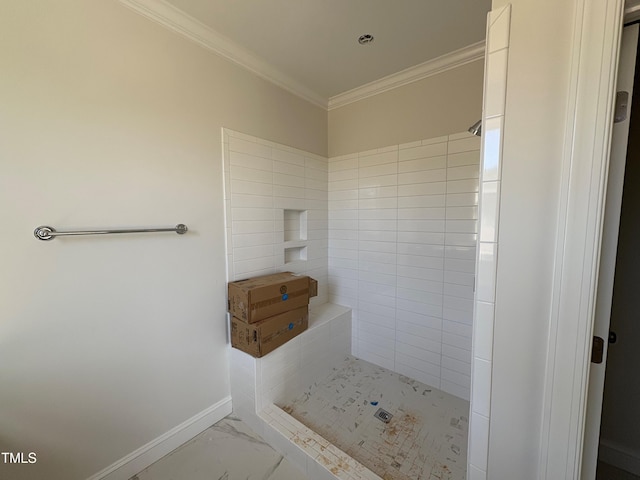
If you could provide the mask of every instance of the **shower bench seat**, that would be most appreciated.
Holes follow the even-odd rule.
[[[337,478],[351,480],[382,480],[378,476],[280,409],[277,405],[295,397],[313,382],[322,378],[343,362],[351,353],[351,309],[337,304],[325,303],[310,306],[309,329],[262,358],[255,358],[237,349],[231,349],[231,389],[234,414],[244,421],[283,455],[305,472],[310,480],[329,480]]]

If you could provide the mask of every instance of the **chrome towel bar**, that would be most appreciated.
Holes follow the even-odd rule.
[[[109,230],[105,229],[99,230],[69,231],[57,231],[53,228],[48,226],[39,226],[34,231],[34,236],[40,240],[51,240],[58,236],[92,235],[112,234],[135,233],[162,232],[175,232],[178,234],[185,234],[188,230],[187,226],[183,224],[179,224],[174,227],[166,228],[150,228],[128,229],[121,229]]]

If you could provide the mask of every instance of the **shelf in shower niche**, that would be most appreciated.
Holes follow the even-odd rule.
[[[307,241],[297,240],[299,241],[284,241],[283,245],[285,249],[302,247],[306,247],[307,245]]]
[[[288,246],[290,247],[285,246],[284,251],[284,258],[285,264],[287,264],[299,261],[307,261],[307,246]]]

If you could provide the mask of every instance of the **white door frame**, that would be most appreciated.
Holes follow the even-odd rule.
[[[539,477],[546,479],[580,479],[581,470],[591,346],[604,211],[604,206],[613,119],[613,108],[624,7],[624,0],[577,0],[576,5],[570,83],[561,179],[560,206],[557,222],[556,245],[547,359]]]

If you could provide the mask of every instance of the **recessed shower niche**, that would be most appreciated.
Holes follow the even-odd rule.
[[[308,216],[306,210],[299,210],[283,209],[284,231],[284,241],[288,242],[307,241],[307,220]]]
[[[303,210],[283,209],[283,216],[284,242],[284,258],[285,264],[307,260],[307,247],[306,243],[307,237],[307,225],[308,215],[307,210]]]

